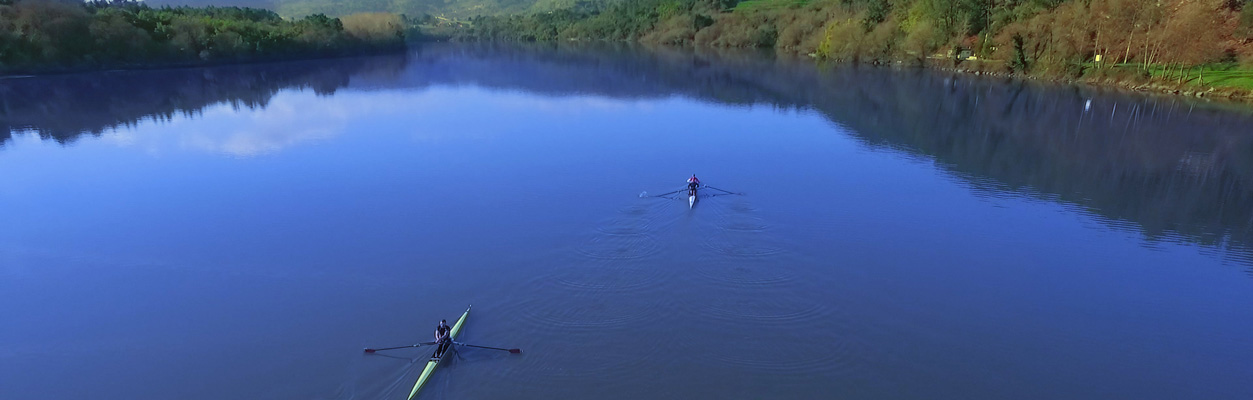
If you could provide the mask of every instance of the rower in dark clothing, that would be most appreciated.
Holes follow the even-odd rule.
[[[694,193],[700,185],[700,181],[694,173],[691,178],[688,179],[688,189],[690,193]]]
[[[450,337],[451,328],[447,324],[447,320],[441,320],[435,331],[435,341],[438,346],[433,358],[441,358],[453,342]]]

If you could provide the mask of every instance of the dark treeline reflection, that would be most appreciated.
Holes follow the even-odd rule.
[[[633,48],[598,49],[549,47],[525,48],[483,45],[427,52],[415,58],[410,84],[460,83],[554,95],[591,94],[621,98],[645,98],[681,95],[722,104],[768,104],[777,108],[814,110],[849,130],[866,145],[930,157],[981,193],[1025,195],[1078,205],[1113,227],[1137,226],[1150,242],[1180,240],[1226,249],[1235,262],[1253,264],[1253,115],[1237,106],[1200,103],[1177,98],[1120,93],[1094,89],[955,75],[920,69],[898,70],[879,68],[816,68],[809,63],[775,59],[757,54],[664,51]]]
[[[146,119],[167,120],[176,115],[195,115],[208,106],[225,103],[238,107],[264,108],[275,93],[287,89],[308,88],[321,95],[330,95],[349,84],[350,77],[397,74],[404,70],[406,56],[381,56],[374,57],[199,68],[138,71],[121,71],[47,76],[0,80],[0,147],[16,133],[30,131],[46,139],[68,144],[83,135],[97,135],[120,126],[129,126]]]
[[[1077,206],[1113,227],[1138,229],[1150,241],[1184,241],[1224,249],[1232,261],[1253,264],[1253,115],[1242,109],[1175,98],[1144,96],[1091,89],[955,75],[932,71],[849,67],[832,69],[756,54],[649,50],[631,47],[522,47],[481,44],[417,48],[405,58],[383,57],[359,60],[212,69],[81,75],[11,81],[3,86],[2,133],[21,127],[62,142],[150,117],[159,119],[225,101],[261,108],[273,93],[284,88],[311,87],[326,94],[344,87],[352,89],[420,88],[435,85],[472,85],[554,96],[593,95],[620,98],[658,98],[679,95],[719,104],[768,105],[779,108],[813,110],[846,129],[867,146],[928,157],[986,196],[1030,196]]]

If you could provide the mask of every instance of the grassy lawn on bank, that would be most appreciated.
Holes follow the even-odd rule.
[[[1185,68],[1182,74],[1178,68],[1169,68],[1161,66],[1156,66],[1150,69],[1150,75],[1155,78],[1179,81],[1182,77],[1187,86],[1210,86],[1218,88],[1232,88],[1248,90],[1253,90],[1253,69],[1245,68],[1233,63],[1234,64],[1213,64],[1189,69]]]

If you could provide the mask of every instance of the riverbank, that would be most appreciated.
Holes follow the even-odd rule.
[[[1224,100],[1245,103],[1253,103],[1253,89],[1248,81],[1253,80],[1253,70],[1231,65],[1215,65],[1200,67],[1217,73],[1228,72],[1228,78],[1213,84],[1201,84],[1195,80],[1179,81],[1179,77],[1160,73],[1156,75],[1143,71],[1143,65],[1129,65],[1107,66],[1101,71],[1088,71],[1078,78],[1036,75],[1009,71],[981,62],[954,62],[949,65],[944,65],[946,60],[938,60],[927,67],[950,72],[1015,79],[1029,79],[1061,84],[1078,84],[1119,89],[1140,92]]]
[[[964,72],[1010,76],[1176,94],[1253,101],[1253,8],[1242,3],[1210,0],[1170,0],[1149,4],[1121,0],[1004,2],[899,0],[643,0],[597,8],[571,9],[531,15],[474,18],[454,35],[457,40],[550,41],[617,40],[659,45],[722,48],[762,48],[789,55],[806,56],[820,62],[912,65]]]
[[[404,50],[407,38],[420,34],[404,16],[384,13],[356,14],[334,19],[318,14],[296,19],[284,19],[269,10],[231,7],[171,7],[153,8],[139,2],[125,1],[88,3],[53,0],[20,0],[0,5],[0,75],[59,73],[114,69],[142,69],[197,66],[337,57]]]

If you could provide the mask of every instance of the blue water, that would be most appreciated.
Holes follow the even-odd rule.
[[[943,398],[1244,399],[1253,397],[1253,306],[1253,117],[1241,107],[1041,84],[981,79],[914,70],[826,67],[750,54],[704,54],[624,48],[531,48],[434,45],[399,56],[199,69],[84,74],[4,80],[0,161],[0,399],[195,399],[403,399],[431,351],[425,348],[366,355],[360,349],[426,342],[439,318],[452,319],[474,304],[462,337],[466,343],[524,349],[521,355],[467,348],[437,371],[420,398]],[[685,198],[646,197],[679,189],[693,172],[709,185],[744,195],[703,196],[690,210]]]

